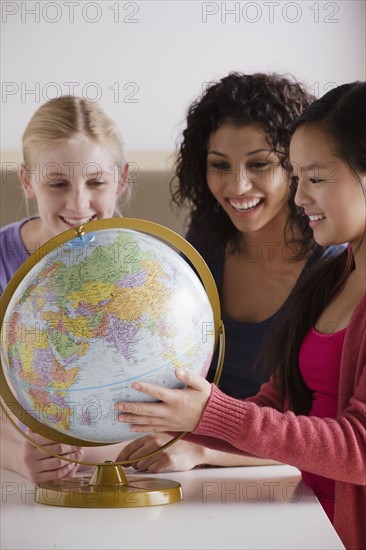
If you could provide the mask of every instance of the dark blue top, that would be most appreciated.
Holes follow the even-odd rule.
[[[264,382],[268,380],[270,372],[261,365],[255,363],[267,340],[284,321],[285,313],[292,298],[294,291],[310,268],[320,261],[339,254],[346,248],[342,245],[324,248],[317,246],[309,258],[300,275],[294,288],[278,311],[266,320],[257,323],[251,322],[240,322],[223,315],[222,319],[225,329],[226,346],[223,369],[219,384],[220,389],[225,393],[234,397],[243,399],[256,394]],[[205,260],[215,280],[219,294],[221,294],[222,275],[224,263],[226,244],[213,246],[201,242],[189,231],[186,238],[197,250]],[[217,356],[215,356],[212,366],[207,378],[213,380],[217,362]]]

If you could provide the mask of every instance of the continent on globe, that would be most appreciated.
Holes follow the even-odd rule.
[[[180,387],[173,371],[179,367],[205,376],[211,363],[215,345],[214,316],[207,294],[197,274],[177,252],[157,238],[129,229],[116,228],[95,231],[85,246],[81,246],[79,237],[56,247],[47,254],[29,271],[16,289],[8,305],[2,327],[2,365],[9,385],[24,409],[36,419],[64,434],[95,443],[114,443],[142,436],[129,432],[129,425],[115,422],[114,402],[146,400],[146,395],[141,395],[130,387],[132,382],[141,379],[166,387]]]

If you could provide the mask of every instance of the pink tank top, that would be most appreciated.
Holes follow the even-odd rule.
[[[313,392],[313,401],[309,416],[316,416],[322,418],[336,418],[338,413],[338,395],[339,377],[341,358],[346,328],[332,334],[323,334],[312,328],[303,341],[299,354],[299,367],[305,383]],[[311,487],[332,522],[334,513],[335,485],[334,480],[304,471],[302,477],[305,483]]]

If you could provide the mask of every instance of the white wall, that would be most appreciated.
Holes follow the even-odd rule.
[[[2,98],[1,151],[19,151],[22,133],[31,115],[41,103],[52,97],[73,91],[90,99],[98,98],[106,111],[116,119],[124,135],[128,150],[171,151],[182,127],[187,106],[201,91],[205,83],[226,75],[231,69],[245,72],[274,71],[293,74],[306,82],[319,97],[330,87],[348,81],[365,78],[365,4],[364,0],[310,1],[201,2],[197,1],[152,1],[126,2],[106,1],[92,2],[80,0],[76,1],[41,2],[2,1]]]

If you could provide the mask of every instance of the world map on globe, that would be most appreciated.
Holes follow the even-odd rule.
[[[21,281],[10,299],[2,325],[2,364],[6,379],[16,399],[31,416],[61,433],[90,442],[106,444],[124,441],[143,435],[130,433],[129,424],[117,423],[114,405],[117,401],[147,401],[149,397],[130,388],[133,381],[142,380],[166,387],[182,387],[175,376],[175,368],[188,369],[203,376],[207,374],[215,348],[214,317],[208,296],[196,272],[178,253],[159,239],[137,231],[121,228],[114,228],[87,233],[84,238],[77,237],[54,248],[37,262]]]

